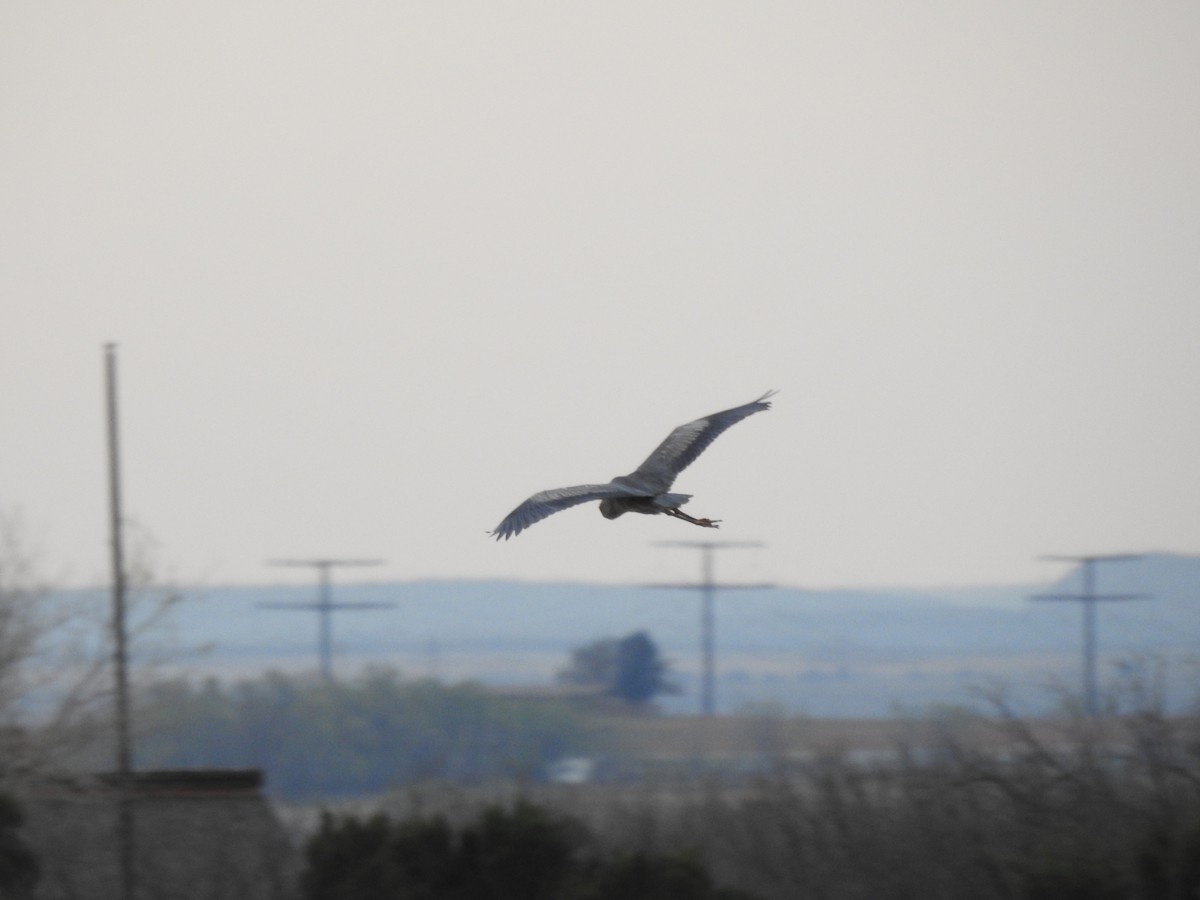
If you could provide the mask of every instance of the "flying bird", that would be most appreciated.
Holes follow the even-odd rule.
[[[607,519],[614,519],[627,512],[646,514],[666,514],[702,527],[717,528],[720,520],[692,517],[679,509],[692,495],[669,492],[675,478],[701,454],[717,437],[734,424],[753,414],[771,408],[768,399],[777,392],[769,391],[753,402],[706,416],[675,428],[638,468],[631,474],[614,478],[606,484],[591,484],[551,489],[534,494],[509,513],[491,534],[498,540],[513,537],[532,525],[556,512],[590,501],[599,500],[600,513]]]

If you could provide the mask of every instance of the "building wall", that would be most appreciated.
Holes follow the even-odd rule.
[[[260,791],[260,772],[229,773],[208,772],[138,773],[131,795],[136,896],[188,900],[242,900],[292,900],[295,896],[300,856]],[[122,897],[117,835],[119,795],[111,779],[91,778],[41,783],[22,792],[21,800],[27,815],[25,838],[41,862],[42,876],[37,895],[40,900],[118,900]]]

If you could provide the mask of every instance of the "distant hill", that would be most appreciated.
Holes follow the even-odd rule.
[[[824,716],[886,716],[901,708],[911,712],[971,702],[973,687],[1004,684],[1029,711],[1041,711],[1059,702],[1044,686],[1056,682],[1070,692],[1079,688],[1081,604],[1031,602],[1032,593],[1080,590],[1079,571],[1072,571],[1058,584],[919,590],[813,590],[781,588],[719,592],[716,607],[719,711],[766,708]],[[336,672],[347,675],[368,665],[388,665],[411,675],[509,685],[545,683],[563,666],[571,648],[598,638],[647,630],[673,665],[684,692],[662,702],[668,712],[692,712],[697,708],[700,634],[697,592],[589,584],[490,581],[418,581],[335,585],[334,602],[390,602],[395,608],[339,611],[332,616]],[[303,603],[315,600],[315,587],[282,587],[224,587],[190,591],[171,617],[173,667],[193,674],[235,678],[273,669],[316,669],[317,613],[263,608],[264,603]],[[1099,571],[1097,592],[1146,592],[1154,599],[1102,604],[1098,614],[1102,674],[1111,675],[1115,662],[1152,657],[1169,661],[1174,704],[1196,695],[1195,669],[1185,671],[1200,653],[1200,558],[1157,554],[1136,562],[1105,564]]]

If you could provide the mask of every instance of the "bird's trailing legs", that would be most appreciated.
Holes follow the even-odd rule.
[[[718,523],[722,520],[714,520],[706,518],[695,518],[683,512],[676,507],[671,507],[666,509],[667,514],[699,526],[711,528],[720,528]]]

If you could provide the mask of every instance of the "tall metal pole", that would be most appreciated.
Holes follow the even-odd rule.
[[[718,589],[760,589],[774,586],[768,583],[739,584],[729,583],[719,583],[715,582],[713,552],[718,549],[746,548],[763,546],[762,542],[708,541],[657,541],[656,546],[677,546],[699,548],[701,552],[701,581],[697,583],[677,583],[648,585],[652,587],[665,588],[698,589],[701,594],[701,654],[702,668],[701,691],[701,714],[707,717],[714,716],[716,705],[715,682],[716,659],[715,638],[715,594]]]
[[[118,860],[122,899],[131,900],[135,894],[133,796],[127,666],[126,583],[123,553],[120,466],[118,424],[116,346],[110,343],[105,345],[105,369],[112,584],[112,625],[114,652],[115,685],[117,804],[117,834]]]
[[[1081,600],[1083,613],[1083,669],[1085,709],[1089,715],[1094,716],[1099,712],[1099,699],[1096,668],[1097,640],[1095,580],[1095,559],[1084,559],[1082,563],[1082,580],[1083,584]]]
[[[1109,554],[1104,555],[1064,556],[1046,556],[1045,560],[1076,562],[1082,565],[1082,592],[1077,594],[1046,594],[1034,595],[1030,599],[1042,601],[1073,601],[1082,603],[1083,612],[1082,659],[1083,696],[1084,708],[1087,715],[1096,717],[1099,713],[1099,695],[1096,670],[1097,642],[1097,601],[1108,601],[1146,599],[1148,594],[1097,594],[1095,588],[1095,566],[1096,562],[1132,561],[1140,559],[1140,554]]]
[[[317,568],[318,574],[318,592],[316,603],[263,603],[258,605],[263,608],[315,610],[318,614],[318,653],[320,674],[324,680],[329,681],[333,679],[332,658],[333,653],[332,634],[332,613],[336,610],[394,608],[396,604],[388,602],[333,602],[330,571],[334,566],[368,566],[381,564],[383,560],[369,559],[338,559],[319,558],[313,559],[269,561],[272,566],[301,566]]]

